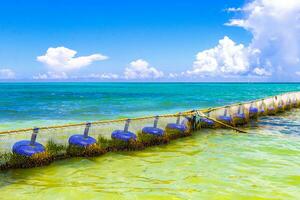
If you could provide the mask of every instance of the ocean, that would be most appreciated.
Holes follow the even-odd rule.
[[[187,110],[201,108],[218,106],[260,98],[286,92],[300,90],[300,84],[265,84],[257,83],[253,84],[247,83],[0,83],[0,130],[4,130],[21,128],[46,126],[56,124],[91,121],[106,119],[113,119],[123,117],[132,117],[170,113]]]
[[[246,128],[248,134],[241,134],[227,129],[213,130],[201,130],[189,137],[173,141],[167,145],[152,147],[142,151],[113,153],[109,153],[95,158],[76,158],[55,162],[48,166],[31,169],[22,169],[5,171],[0,173],[0,193],[3,199],[119,199],[297,199],[300,195],[300,167],[300,110],[296,109],[280,115],[261,118],[255,126]],[[218,106],[260,98],[287,92],[300,90],[300,84],[254,83],[0,83],[0,130],[45,126],[49,125],[111,119],[123,117],[134,117],[161,114],[194,109]]]

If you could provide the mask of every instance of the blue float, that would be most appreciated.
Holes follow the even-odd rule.
[[[232,121],[232,117],[231,116],[227,116],[227,111],[228,113],[227,109],[225,109],[224,114],[224,115],[218,117],[218,120],[228,123],[231,123]]]
[[[114,139],[122,140],[123,141],[136,140],[136,135],[134,133],[127,131],[128,132],[121,130],[116,130],[112,132],[111,137]]]
[[[153,127],[145,127],[142,129],[142,133],[144,134],[148,134],[156,136],[163,136],[164,134],[164,130],[163,130],[159,128],[157,128],[158,121],[159,117],[157,115],[155,118]]]
[[[289,109],[291,105],[291,101],[292,100],[288,99],[286,105],[287,108]]]
[[[136,140],[137,138],[135,134],[129,131],[128,132],[129,127],[130,119],[128,119],[125,124],[124,130],[116,130],[112,132],[111,137],[113,139],[115,139],[127,142],[131,140]]]
[[[295,98],[293,101],[293,106],[296,107],[297,107],[297,100]]]
[[[245,120],[246,118],[246,117],[243,111],[243,107],[241,104],[238,109],[238,113],[234,116],[237,118],[241,120]]]
[[[33,133],[31,137],[31,140],[23,140],[15,143],[12,148],[13,153],[23,156],[31,157],[32,156],[35,154],[44,152],[46,151],[44,146],[36,141],[37,134],[39,129],[38,128],[34,128]]]
[[[82,134],[80,134],[72,135],[69,139],[69,144],[74,146],[81,147],[86,147],[92,145],[96,143],[96,139],[92,137],[88,136],[90,125],[91,127],[91,123],[87,123],[85,128],[83,136]]]
[[[254,107],[251,106],[249,110],[249,113],[252,114],[257,114],[258,112],[258,108]]]
[[[269,109],[268,107],[268,111],[275,111],[275,108],[274,107],[270,107]]]
[[[215,122],[214,124],[214,121],[211,120],[206,118],[201,118],[200,120],[201,124],[202,122],[204,126],[210,126],[208,127],[213,126],[214,126]]]
[[[180,124],[180,113],[177,118],[177,119],[176,123],[171,123],[167,124],[166,129],[171,130],[177,131],[181,133],[181,134],[185,132],[187,129],[187,128],[184,124]]]
[[[232,121],[232,117],[230,116],[220,116],[219,115],[218,120],[223,121],[230,123]]]
[[[234,117],[241,119],[246,119],[246,117],[244,113],[239,113],[241,114],[236,114],[236,116]]]
[[[69,139],[69,144],[72,145],[80,147],[86,147],[88,146],[96,143],[96,139],[92,137],[89,136],[85,137],[86,136],[79,134],[75,134],[77,135],[72,135]]]

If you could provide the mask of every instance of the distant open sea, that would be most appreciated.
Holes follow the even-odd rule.
[[[14,129],[19,128],[78,122],[91,121],[124,117],[131,117],[169,113],[191,109],[217,106],[255,99],[267,96],[291,91],[300,90],[300,84],[231,83],[0,83],[0,130]]]
[[[172,141],[168,144],[148,148],[142,151],[124,152],[111,152],[99,157],[89,158],[74,158],[55,162],[48,166],[30,169],[19,169],[0,172],[0,193],[1,199],[41,199],[45,200],[60,199],[121,199],[151,199],[155,200],[167,199],[240,199],[244,200],[263,199],[299,199],[300,195],[300,109],[294,109],[279,115],[260,118],[255,126],[243,127],[248,133],[237,133],[229,129],[211,129],[195,131],[192,136]],[[129,117],[167,113],[197,108],[210,107],[234,103],[292,91],[300,90],[300,84],[196,83],[0,83],[0,130],[39,126],[124,117]],[[8,141],[0,138],[3,143]],[[43,137],[42,133],[38,138]]]

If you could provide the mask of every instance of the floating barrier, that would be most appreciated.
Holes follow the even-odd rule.
[[[261,99],[230,105],[212,108],[191,110],[179,113],[154,116],[150,116],[127,119],[105,120],[88,123],[80,123],[55,126],[4,131],[0,132],[1,139],[0,144],[0,168],[3,169],[33,167],[49,164],[54,160],[78,156],[97,156],[105,153],[109,151],[137,150],[150,146],[161,144],[165,144],[174,139],[191,135],[191,134],[204,128],[228,128],[243,133],[247,133],[241,128],[251,120],[256,120],[261,116],[270,115],[274,115],[300,106],[300,92],[291,92]],[[39,142],[35,141],[39,132]],[[118,129],[126,123],[123,130]],[[25,139],[31,136],[31,141]],[[77,132],[82,134],[73,134]]]

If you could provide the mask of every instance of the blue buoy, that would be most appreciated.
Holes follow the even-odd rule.
[[[252,103],[249,109],[249,116],[250,118],[254,118],[258,117],[259,108],[258,110],[258,108],[253,106],[253,103]]]
[[[274,111],[276,109],[273,107],[268,108],[269,111]]]
[[[184,124],[180,124],[180,112],[179,115],[178,115],[176,123],[171,123],[167,124],[166,129],[180,132],[181,134],[185,132],[187,129],[187,128]]]
[[[35,154],[45,152],[45,147],[41,144],[37,142],[36,141],[37,134],[39,129],[38,128],[34,128],[33,133],[31,137],[31,140],[23,140],[15,143],[12,148],[13,153],[23,156],[25,156],[29,157],[34,155]]]
[[[125,124],[124,130],[116,130],[112,132],[111,137],[113,139],[115,139],[127,142],[131,140],[136,140],[136,138],[137,138],[135,134],[129,131],[128,132],[129,127],[130,119],[128,119]]]
[[[242,114],[236,114],[235,118],[236,117],[240,119],[244,119],[242,120],[246,119],[246,117],[244,113],[240,113]]]
[[[203,125],[204,126],[208,126],[209,127],[214,126],[215,122],[214,124],[214,121],[211,120],[206,118],[201,118],[200,121]]]
[[[232,121],[232,117],[231,116],[227,116],[228,112],[226,108],[223,115],[218,117],[218,120],[222,121],[226,123],[231,123]]]
[[[254,107],[251,106],[249,110],[249,113],[252,114],[257,114],[258,112],[258,108]]]
[[[234,116],[237,118],[241,120],[245,120],[246,118],[246,117],[243,110],[243,106],[241,105],[239,105],[238,111],[236,115]]]
[[[290,97],[287,101],[286,106],[288,108],[290,108],[291,104],[291,102]]]
[[[164,130],[163,130],[159,128],[157,128],[158,121],[159,117],[157,115],[155,118],[153,127],[145,127],[142,129],[142,133],[147,134],[158,136],[163,136],[164,134]]]
[[[262,115],[265,113],[264,103],[263,100],[259,107],[259,114]]]
[[[296,107],[297,107],[297,100],[295,98],[293,101],[293,106]]]
[[[96,143],[96,139],[92,137],[88,136],[90,125],[91,127],[91,123],[87,123],[85,128],[83,136],[82,134],[80,134],[72,135],[69,139],[69,144],[72,145],[80,147],[86,147],[92,145]]]
[[[240,104],[238,110],[238,111],[234,116],[234,124],[237,125],[242,125],[246,123],[246,115],[244,113],[244,109],[243,105]]]
[[[232,120],[231,116],[220,116],[219,115],[218,120],[223,121],[230,123]]]

